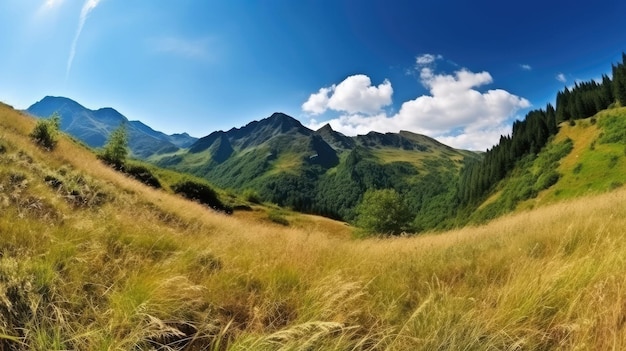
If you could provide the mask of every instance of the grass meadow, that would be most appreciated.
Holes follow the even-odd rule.
[[[63,137],[52,153],[37,148],[27,137],[35,122],[6,106],[0,106],[0,227],[0,350],[129,350],[134,349],[179,350],[618,350],[626,348],[626,191],[623,187],[602,194],[567,200],[505,216],[484,225],[410,237],[354,239],[344,224],[310,217],[289,218],[300,225],[284,226],[249,215],[226,216],[161,190],[152,189],[105,166],[88,150]],[[63,184],[51,185],[49,179],[56,179]]]

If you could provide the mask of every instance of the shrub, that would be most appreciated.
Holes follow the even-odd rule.
[[[141,165],[126,165],[122,171],[127,174],[133,178],[151,187],[158,189],[162,187],[158,178],[154,176],[150,170],[146,167]]]
[[[42,147],[47,150],[52,150],[56,146],[60,127],[60,117],[56,112],[48,118],[44,119],[39,119],[36,124],[34,129],[29,135],[33,140],[36,143]]]
[[[247,189],[243,191],[243,196],[245,200],[251,203],[258,204],[262,203],[260,196],[256,190],[251,189]]]
[[[394,234],[399,234],[408,229],[408,226],[412,217],[400,195],[394,189],[385,189],[381,190],[368,190],[364,195],[362,202],[358,205],[357,210],[358,215],[357,224],[369,233]]]
[[[578,163],[574,168],[573,170],[573,174],[579,174],[581,172],[583,165],[582,163]]]
[[[557,183],[560,177],[559,173],[555,171],[550,171],[546,173],[545,173],[540,176],[539,177],[536,183],[536,190],[539,191],[546,189]]]
[[[289,221],[286,219],[281,211],[273,210],[271,211],[270,211],[268,215],[268,219],[273,222],[284,226],[289,226]]]
[[[117,169],[122,169],[125,163],[128,153],[128,139],[126,125],[122,124],[115,130],[111,133],[100,157],[104,161]]]
[[[612,115],[602,119],[598,123],[603,130],[599,137],[599,141],[601,144],[612,143],[617,143],[626,144],[626,119],[619,115]]]
[[[190,180],[184,180],[171,186],[172,190],[176,193],[181,195],[188,199],[195,201],[208,206],[213,209],[228,214],[232,214],[232,209],[222,203],[217,194],[211,187],[206,184],[201,183]]]
[[[69,172],[65,169],[61,169],[56,172],[52,172],[44,176],[44,180],[48,186],[56,190],[58,194],[62,196],[67,202],[76,208],[95,208],[100,206],[106,202],[111,196],[101,186],[98,182],[78,172]]]

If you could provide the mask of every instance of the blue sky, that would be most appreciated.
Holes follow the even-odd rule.
[[[554,99],[556,92],[578,80],[599,79],[626,50],[626,2],[619,0],[600,0],[592,2],[550,1],[451,1],[239,0],[212,1],[208,0],[7,0],[0,2],[0,100],[23,110],[46,95],[67,96],[92,109],[112,106],[132,120],[138,120],[167,133],[187,132],[197,137],[243,125],[281,110],[314,129],[327,123],[345,134],[407,130],[431,136],[458,148],[484,149],[496,143],[500,134],[509,133],[512,120],[523,117],[530,108],[540,108]]]

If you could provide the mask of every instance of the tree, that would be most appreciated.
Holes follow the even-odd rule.
[[[382,190],[367,190],[360,205],[357,208],[358,217],[357,224],[370,233],[391,234],[399,234],[407,229],[412,217],[400,195],[394,189],[384,189]]]
[[[52,150],[56,145],[61,122],[61,118],[55,111],[50,117],[46,119],[42,119],[38,120],[33,131],[29,135],[35,142],[44,148],[48,150]]]
[[[122,124],[111,133],[101,155],[101,159],[118,169],[122,169],[125,163],[128,153],[128,141],[126,125]]]

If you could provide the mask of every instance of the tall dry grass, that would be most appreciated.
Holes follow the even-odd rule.
[[[224,350],[531,350],[626,349],[626,242],[626,190],[621,189],[599,196],[587,197],[501,218],[487,225],[413,237],[356,240],[311,228],[287,228],[245,217],[227,217],[162,191],[151,189],[112,170],[99,162],[90,152],[63,138],[52,153],[38,149],[26,138],[33,121],[5,107],[0,107],[0,142],[7,147],[0,160],[0,349],[70,349],[103,350],[153,349]],[[106,200],[90,207],[73,207],[59,191],[46,185],[42,177],[63,167],[86,176],[86,185],[106,192]]]

